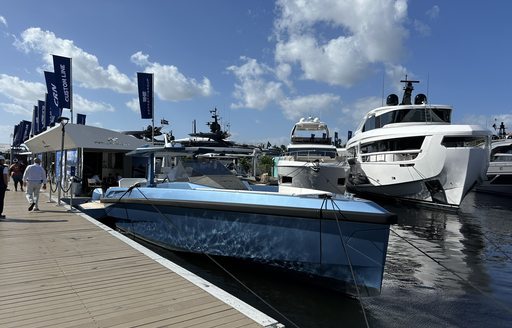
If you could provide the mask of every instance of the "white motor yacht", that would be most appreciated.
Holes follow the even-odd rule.
[[[284,191],[288,188],[301,188],[321,190],[341,194],[345,193],[345,188],[348,166],[342,157],[338,156],[337,148],[333,143],[326,123],[320,121],[319,118],[310,118],[302,118],[294,126],[291,132],[291,141],[287,148],[287,153],[278,159],[277,166],[279,184],[279,188]]]
[[[398,96],[394,94],[389,95],[385,106],[374,109],[369,112],[346,146],[349,153],[350,174],[347,183],[347,191],[361,195],[371,195],[391,197],[454,207],[458,207],[471,188],[485,179],[489,161],[491,132],[479,126],[471,125],[451,125],[452,110],[450,106],[428,104],[425,94],[418,94],[411,103],[413,84],[420,82],[408,80],[406,76],[403,99],[400,105]]]
[[[506,196],[512,196],[512,135],[506,135],[504,124],[501,122],[499,138],[492,141],[491,148],[490,163],[487,172],[487,179],[480,184],[476,189],[477,191]]]

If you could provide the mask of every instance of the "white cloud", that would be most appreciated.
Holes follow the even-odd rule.
[[[139,66],[146,66],[150,65],[149,59],[149,55],[144,54],[140,51],[131,56],[131,58],[130,58],[132,62]]]
[[[14,115],[19,115],[23,116],[24,119],[31,119],[33,110],[33,104],[32,107],[24,106],[18,104],[8,103],[0,103],[0,106],[5,112],[10,113]]]
[[[139,66],[144,67],[144,72],[149,73],[154,73],[154,92],[160,99],[173,101],[191,99],[197,96],[210,96],[213,92],[213,88],[210,82],[210,80],[205,77],[199,82],[192,78],[188,78],[180,72],[176,66],[170,65],[164,65],[152,62],[149,61],[149,56],[139,51],[131,56],[131,61]]]
[[[239,101],[237,103],[231,104],[231,108],[249,108],[262,110],[270,103],[278,101],[283,98],[282,87],[281,83],[273,81],[268,81],[268,77],[273,78],[274,74],[272,69],[266,65],[260,64],[254,59],[245,57],[241,57],[245,64],[238,66],[231,66],[226,69],[234,74],[238,81],[235,85],[234,97]]]
[[[137,94],[137,84],[135,76],[131,78],[122,72],[114,65],[110,64],[105,67],[101,66],[97,57],[76,46],[73,41],[57,37],[53,32],[43,30],[39,28],[29,28],[22,33],[20,39],[14,42],[15,47],[22,51],[39,53],[46,64],[45,69],[52,70],[53,66],[52,53],[72,58],[73,74],[73,81],[78,82],[80,86],[92,89],[104,88],[120,93]],[[196,96],[210,96],[213,91],[210,81],[204,77],[200,83],[194,79],[185,77],[175,66],[165,65],[149,62],[149,55],[138,52],[131,56],[131,61],[139,66],[144,67],[144,71],[154,73],[155,93],[161,100],[177,100],[190,99]]]
[[[333,85],[349,86],[363,78],[366,72],[370,71],[371,65],[380,62],[385,63],[397,61],[403,52],[403,41],[408,34],[402,24],[406,21],[407,7],[407,0],[355,0],[347,1],[325,0],[306,1],[296,0],[279,0],[277,6],[281,13],[280,17],[275,23],[276,37],[278,41],[276,46],[275,57],[278,64],[298,64],[304,78],[312,80],[326,82]],[[329,27],[330,31],[320,30],[319,26],[324,28]]]
[[[431,32],[431,29],[429,25],[420,20],[416,19],[413,22],[414,29],[422,36],[430,36]],[[428,19],[432,20],[436,20],[439,16],[440,10],[439,6],[435,5],[431,8],[425,13]]]
[[[39,28],[30,28],[21,33],[21,39],[14,41],[15,47],[26,52],[35,52],[41,54],[44,61],[51,71],[53,66],[52,54],[59,55],[72,58],[73,74],[73,81],[78,83],[84,87],[94,89],[101,88],[110,89],[122,93],[136,93],[136,83],[126,75],[122,73],[113,65],[109,65],[105,68],[100,65],[97,57],[76,46],[72,40],[58,38],[53,32],[48,31],[44,31]]]
[[[26,113],[23,111],[18,111],[18,109],[22,107],[31,113],[33,107],[38,99],[42,99],[42,98],[46,92],[46,86],[41,83],[25,81],[13,76],[11,76],[4,74],[0,74],[0,94],[2,94],[14,103],[8,107],[4,106],[2,107],[10,112]]]
[[[377,97],[367,97],[356,100],[356,102],[349,106],[342,108],[341,113],[343,114],[339,121],[346,122],[353,122],[356,124],[358,124],[348,128],[355,130],[360,123],[368,112],[373,109],[382,106],[382,99]]]
[[[426,12],[426,15],[431,19],[437,19],[439,17],[440,11],[440,7],[438,5],[434,5],[433,7]]]
[[[4,16],[0,16],[0,24],[6,26],[4,27],[8,27],[7,21]]]
[[[88,100],[80,96],[81,95],[74,94],[73,103],[74,111],[82,113],[105,112],[114,112],[115,110],[113,106],[109,104],[102,102],[96,102]]]
[[[140,108],[139,99],[137,98],[133,98],[133,99],[125,103],[128,108],[132,111],[137,113],[140,112]]]
[[[340,100],[339,96],[328,94],[317,94],[307,96],[299,97],[292,99],[283,99],[280,104],[286,117],[291,120],[297,120],[303,117],[307,117],[311,116],[314,117],[318,116],[321,118],[323,112],[326,112],[334,106],[340,104]]]
[[[426,24],[421,21],[416,19],[415,21],[414,19],[414,29],[422,36],[430,36],[431,32],[431,30],[430,26]]]
[[[33,106],[36,105],[38,99],[43,100],[46,92],[46,86],[41,83],[30,82],[22,80],[17,77],[1,74],[0,75],[0,93],[13,102],[9,104],[2,104],[1,107],[4,111],[15,114],[21,114],[30,119],[32,114]],[[96,102],[88,100],[75,93],[73,105],[75,111],[87,113],[94,112],[107,111],[111,112],[115,110],[111,105],[101,102]]]
[[[386,86],[385,91],[394,93],[401,94],[403,89],[403,84],[401,80],[405,79],[406,75],[408,76],[408,79],[413,79],[415,73],[408,72],[404,66],[399,65],[387,64],[385,67],[385,72],[388,80],[392,82],[391,86]]]

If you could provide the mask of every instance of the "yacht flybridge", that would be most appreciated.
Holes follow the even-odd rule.
[[[417,94],[412,104],[413,84],[420,81],[407,80],[406,76],[403,98],[400,103],[397,95],[392,94],[387,97],[386,105],[372,110],[368,113],[346,146],[349,153],[350,172],[347,184],[347,190],[357,194],[376,195],[458,207],[469,190],[476,184],[485,179],[487,167],[489,163],[490,143],[490,131],[479,126],[471,125],[451,125],[452,110],[450,106],[428,104],[425,94]]]

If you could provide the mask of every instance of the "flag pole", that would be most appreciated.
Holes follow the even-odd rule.
[[[70,102],[70,106],[71,122],[73,125],[74,120],[73,115],[73,103],[72,84],[72,58],[70,58],[70,62],[69,77],[69,84]]]
[[[152,141],[153,147],[155,143],[154,140],[154,74],[152,74],[152,78],[151,81],[152,83],[151,92],[152,90],[151,94],[152,100],[151,98],[152,112]]]

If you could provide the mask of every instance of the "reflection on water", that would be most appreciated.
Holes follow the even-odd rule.
[[[503,200],[495,197],[470,192],[464,201],[459,212],[455,213],[382,204],[399,215],[399,223],[392,229],[411,242],[434,259],[423,255],[397,236],[391,235],[382,295],[378,298],[368,299],[366,304],[371,308],[375,324],[380,327],[424,326],[429,327],[507,327],[512,319],[512,251],[512,206],[503,204]],[[435,261],[440,262],[446,269]]]
[[[398,224],[393,229],[394,233],[391,237],[388,252],[386,273],[392,275],[403,283],[425,288],[442,288],[449,287],[459,292],[463,292],[475,282],[480,288],[485,289],[488,282],[487,276],[482,267],[481,257],[485,246],[479,226],[468,222],[457,214],[434,210],[388,206],[390,210],[396,212],[399,216]],[[413,248],[410,243],[414,244],[419,250]]]
[[[399,222],[391,228],[429,256],[423,254],[395,234],[391,232],[381,296],[362,299],[370,327],[509,327],[512,318],[512,203],[509,199],[470,192],[464,201],[458,214],[401,205],[381,204],[388,209],[398,214]],[[260,266],[220,259],[221,264],[247,286],[266,301],[261,301],[204,256],[175,253],[157,250],[174,261],[208,280],[275,318],[289,327],[367,327],[358,301],[338,293],[320,288],[298,278]]]

